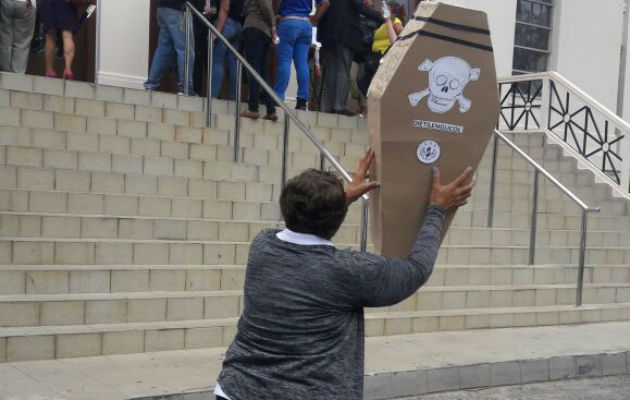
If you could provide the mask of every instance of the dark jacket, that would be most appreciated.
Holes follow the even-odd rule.
[[[162,7],[174,9],[179,10],[183,10],[185,7],[186,0],[160,0],[159,3],[158,7]]]
[[[235,338],[228,350],[218,382],[225,393],[233,400],[274,399],[309,400],[363,400],[364,348],[364,307],[381,307],[395,304],[412,295],[431,275],[440,245],[446,215],[444,210],[430,206],[407,260],[390,258],[322,245],[299,245],[281,241],[274,230],[264,230],[255,237],[250,247],[244,287],[244,306]]]
[[[245,0],[244,7],[244,16],[245,20],[243,26],[243,30],[247,28],[255,28],[260,30],[265,33],[269,37],[271,37],[271,29],[275,24],[275,18],[272,0]]]
[[[368,7],[360,0],[330,0],[330,6],[318,24],[318,39],[324,47],[340,43],[354,50],[360,50],[363,40],[360,24],[360,14],[381,24],[384,22],[380,13]]]

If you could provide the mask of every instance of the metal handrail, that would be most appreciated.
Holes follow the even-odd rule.
[[[494,131],[490,186],[490,190],[488,212],[488,227],[491,228],[493,224],[495,193],[496,168],[498,156],[498,145],[500,140],[507,144],[510,148],[522,157],[535,169],[534,182],[534,188],[532,198],[532,209],[530,225],[529,266],[533,265],[535,258],[538,206],[538,188],[540,179],[540,175],[542,175],[562,192],[566,195],[582,209],[582,217],[578,266],[578,276],[576,302],[576,306],[582,306],[583,281],[585,264],[586,238],[587,234],[588,214],[601,211],[599,207],[594,208],[589,206],[569,189],[554,177],[543,167],[528,155],[501,132],[496,129]]]
[[[242,67],[246,69],[249,74],[284,112],[283,154],[282,165],[282,186],[285,185],[287,176],[288,140],[291,120],[319,150],[321,159],[320,163],[323,167],[323,159],[327,160],[343,177],[348,182],[352,182],[352,177],[336,158],[326,148],[309,129],[289,108],[284,102],[267,83],[219,31],[216,27],[205,18],[188,0],[186,4],[185,19],[184,23],[186,27],[185,94],[189,95],[190,59],[190,52],[191,32],[188,28],[193,16],[199,19],[208,29],[208,66],[207,70],[208,90],[206,105],[206,126],[211,127],[212,89],[212,56],[214,39],[215,35],[237,59],[237,78],[242,77]],[[234,161],[239,162],[238,155],[240,136],[241,79],[237,79],[235,124],[234,141]],[[365,193],[362,197],[362,206],[360,232],[360,250],[365,252],[367,247],[367,232],[368,206],[369,196]]]

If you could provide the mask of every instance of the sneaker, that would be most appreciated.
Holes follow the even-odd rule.
[[[307,101],[303,99],[297,99],[297,101],[295,109],[298,110],[304,110],[304,112],[307,108]]]
[[[245,110],[247,111],[245,111],[241,113],[241,117],[257,120],[260,116],[259,112],[257,111]]]
[[[271,122],[275,122],[279,119],[278,118],[277,114],[273,113],[275,114],[268,114],[263,117],[264,120],[273,121]]]
[[[70,70],[65,70],[63,74],[63,79],[66,80],[74,80],[74,75],[72,71]]]

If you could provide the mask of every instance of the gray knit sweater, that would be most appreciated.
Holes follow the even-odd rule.
[[[304,246],[282,241],[276,237],[277,230],[265,230],[258,234],[251,244],[244,289],[245,307],[238,324],[238,332],[228,351],[218,380],[224,392],[233,400],[361,400],[363,395],[364,351],[364,307],[378,307],[396,304],[414,293],[431,275],[441,241],[445,212],[439,207],[430,207],[410,254],[406,260],[385,257],[322,245]]]

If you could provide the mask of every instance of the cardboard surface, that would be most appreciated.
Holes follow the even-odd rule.
[[[382,188],[371,195],[371,213],[372,239],[378,251],[387,256],[406,257],[419,229],[428,201],[432,165],[440,169],[443,183],[449,182],[469,166],[476,168],[482,157],[497,121],[499,113],[498,89],[491,38],[485,13],[439,3],[423,2],[387,54],[372,83],[368,97],[370,142],[376,153],[376,160],[370,176],[382,182]],[[448,214],[448,225],[454,216],[455,210]]]

